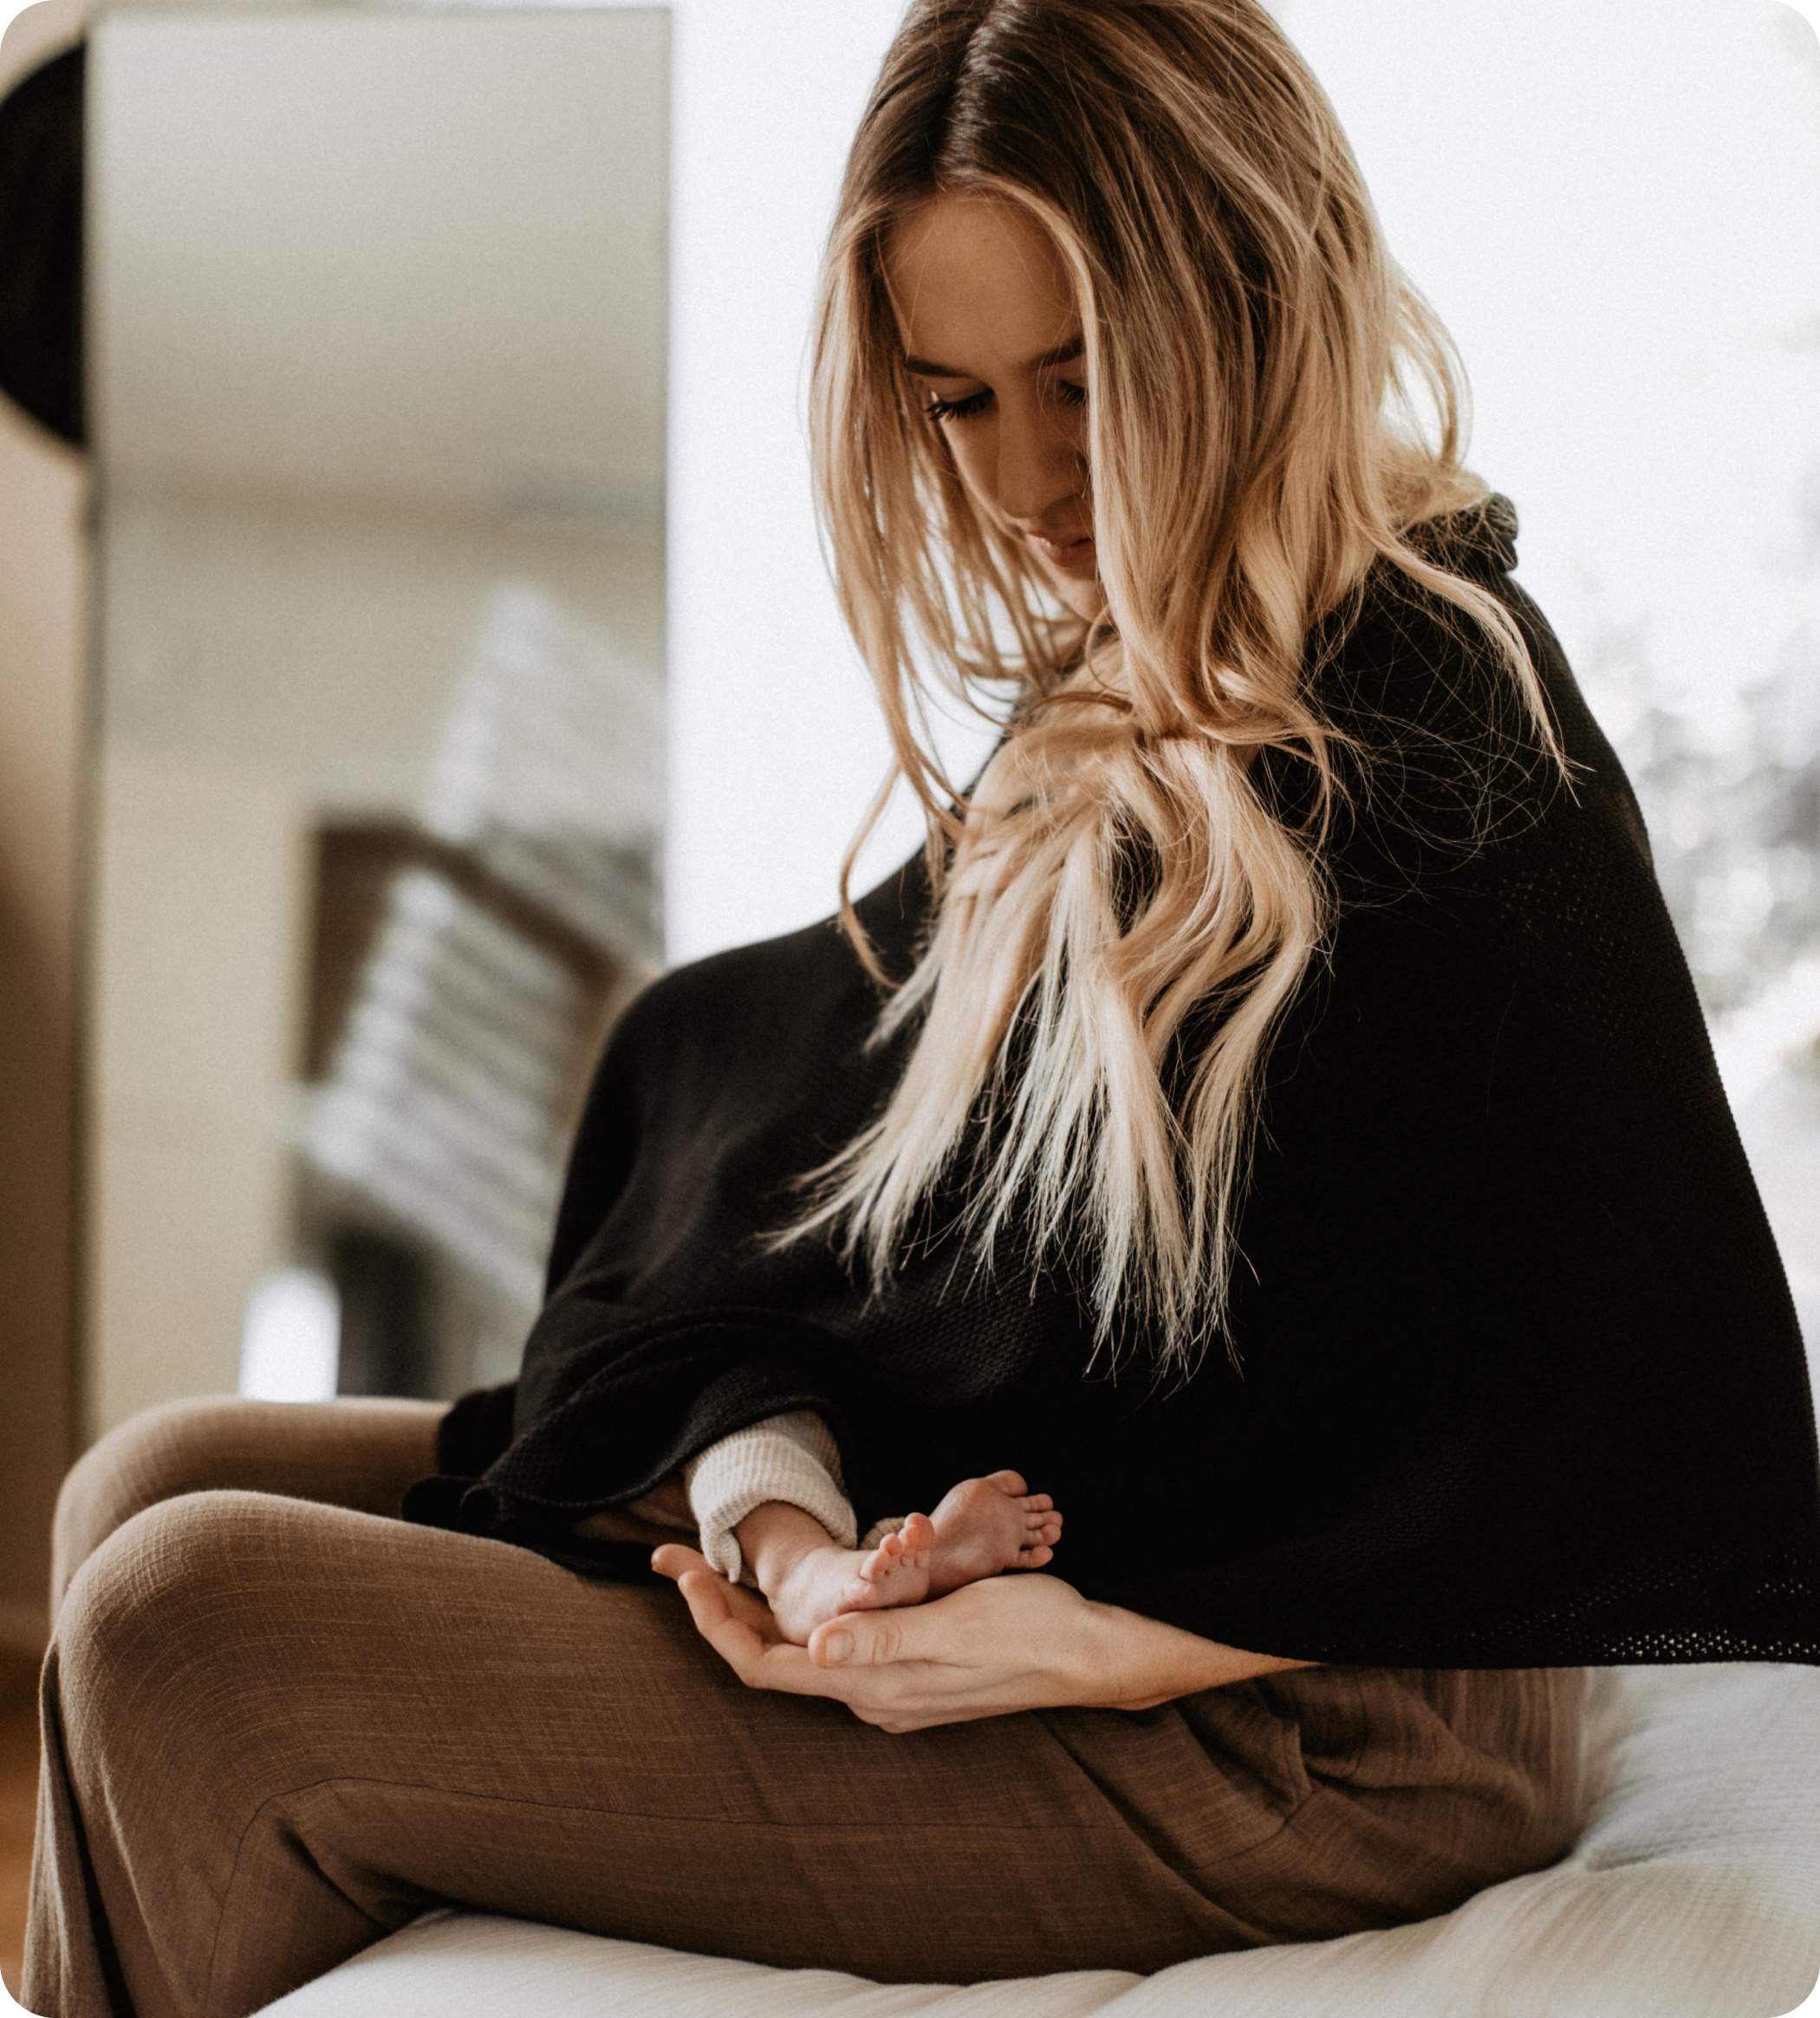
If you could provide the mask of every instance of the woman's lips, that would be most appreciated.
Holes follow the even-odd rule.
[[[1059,539],[1032,534],[1030,538],[1051,565],[1068,574],[1091,574],[1096,570],[1096,551],[1095,539],[1090,534],[1069,539]]]

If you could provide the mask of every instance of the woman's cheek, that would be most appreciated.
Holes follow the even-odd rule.
[[[991,475],[996,464],[996,451],[985,439],[997,436],[991,420],[982,416],[970,421],[949,423],[944,429],[945,439],[964,486],[976,504],[1003,530],[1010,531],[997,506]]]

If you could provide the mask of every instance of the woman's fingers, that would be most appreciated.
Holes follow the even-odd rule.
[[[729,1646],[744,1646],[746,1635],[760,1644],[779,1637],[770,1607],[759,1594],[729,1581],[712,1570],[698,1551],[679,1543],[664,1544],[653,1553],[652,1568],[675,1581],[691,1610],[692,1618],[702,1636],[718,1646],[720,1636],[732,1632]]]
[[[761,1594],[730,1582],[712,1569],[698,1551],[673,1542],[660,1547],[653,1554],[653,1568],[676,1581],[699,1633],[748,1686],[804,1694],[834,1694],[804,1649],[784,1640],[770,1606]]]
[[[683,1544],[666,1544],[653,1553],[653,1568],[678,1583],[686,1598],[691,1595],[684,1579],[699,1578],[705,1579],[695,1598],[690,1598],[692,1613],[700,1627],[704,1605],[717,1620],[722,1612],[756,1629],[766,1641],[780,1637],[770,1607],[762,1594],[742,1585],[729,1582],[711,1567],[699,1552]]]
[[[731,1588],[725,1579],[703,1567],[662,1572],[675,1575],[698,1632],[718,1646],[722,1637],[731,1632],[736,1637],[747,1634],[757,1637],[751,1622],[737,1620],[730,1599]]]
[[[656,1572],[679,1583],[699,1629],[707,1637],[705,1618],[717,1624],[727,1618],[753,1629],[766,1641],[780,1638],[770,1607],[761,1594],[738,1584],[731,1583],[712,1569],[699,1552],[685,1545],[670,1543],[654,1551],[652,1566]]]
[[[759,1595],[727,1581],[714,1572],[706,1569],[684,1571],[679,1584],[698,1631],[748,1687],[802,1694],[829,1695],[835,1692],[813,1663],[805,1649],[783,1639],[769,1606]]]
[[[667,1542],[655,1548],[652,1559],[652,1567],[656,1572],[676,1581],[692,1570],[712,1574],[710,1566],[698,1550],[678,1542]]]
[[[715,1573],[698,1551],[679,1543],[669,1543],[653,1552],[653,1568],[676,1581],[699,1633],[747,1686],[775,1691],[845,1698],[841,1674],[828,1675],[806,1648],[784,1641],[770,1606],[761,1596]],[[889,1658],[880,1648],[871,1647],[872,1658]]]
[[[740,1617],[733,1601],[737,1588],[711,1571],[686,1571],[679,1578],[679,1587],[689,1607],[697,1631],[744,1680],[751,1681],[766,1649],[766,1639],[757,1621],[749,1616]]]
[[[698,1567],[685,1569],[679,1577],[679,1587],[689,1606],[693,1622],[702,1636],[718,1646],[721,1636],[731,1633],[736,1637],[728,1644],[743,1645],[747,1637],[761,1646],[779,1637],[770,1608],[759,1596],[728,1581],[710,1569]]]

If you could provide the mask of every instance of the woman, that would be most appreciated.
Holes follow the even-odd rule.
[[[842,596],[932,826],[929,852],[832,923],[666,976],[621,1021],[580,1127],[541,1315],[516,1390],[457,1406],[186,1404],[127,1427],[77,1468],[59,1519],[64,1598],[45,1683],[47,1767],[25,2001],[41,2013],[244,2013],[443,1899],[728,1955],[947,1982],[1182,1957],[1419,1918],[1561,1853],[1575,1835],[1580,1664],[1627,1659],[1820,1659],[1820,1466],[1794,1318],[1622,778],[1512,568],[1511,514],[1461,467],[1446,339],[1388,264],[1342,135],[1303,66],[1251,0],[922,0],[894,45],[855,147],[829,256],[816,368],[816,458]],[[848,1609],[850,1535],[973,1481],[1065,1509],[1052,1575],[984,1575],[931,1602]],[[1013,693],[1007,735],[971,796],[952,795],[912,736],[921,666]],[[787,1618],[673,1535],[692,1524],[724,1571],[751,1566]]]

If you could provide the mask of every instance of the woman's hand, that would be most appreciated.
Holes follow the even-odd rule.
[[[1139,1710],[1209,1687],[1307,1663],[1241,1652],[1129,1611],[1089,1601],[1059,1578],[1030,1573],[984,1579],[925,1605],[844,1614],[817,1627],[805,1648],[784,1641],[764,1598],[714,1574],[693,1549],[668,1543],[653,1556],[653,1567],[678,1580],[698,1630],[749,1687],[832,1697],[882,1730],[900,1732],[1063,1704]]]

